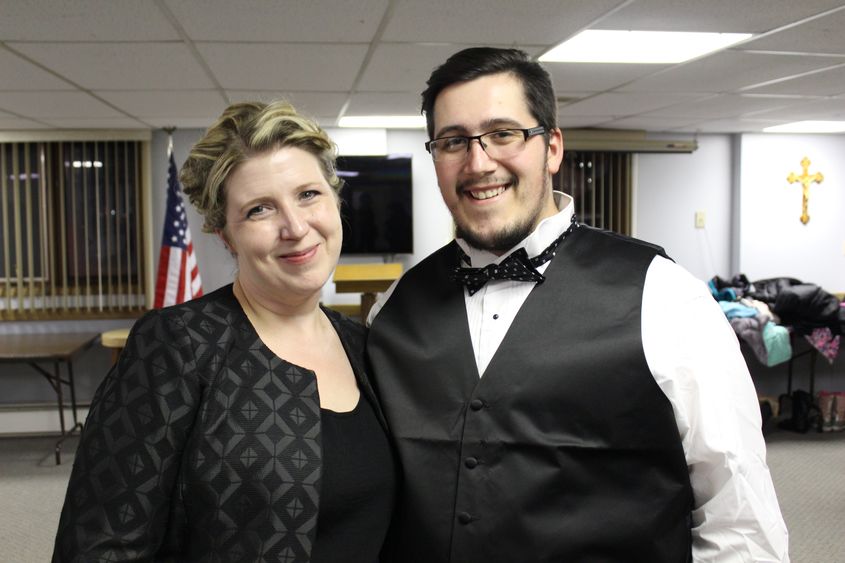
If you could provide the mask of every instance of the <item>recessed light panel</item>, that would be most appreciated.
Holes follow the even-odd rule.
[[[656,31],[605,30],[586,30],[552,49],[539,59],[542,62],[622,63],[627,64],[656,64],[679,63],[722,49],[749,38],[752,34],[733,33],[676,32]]]
[[[762,132],[773,133],[840,133],[845,132],[845,121],[815,121],[809,120],[807,121],[800,121],[764,128]]]

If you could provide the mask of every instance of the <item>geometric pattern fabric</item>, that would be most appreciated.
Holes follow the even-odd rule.
[[[281,562],[308,561],[316,532],[321,472],[320,404],[314,373],[277,357],[260,340],[234,296],[230,285],[189,303],[150,312],[136,322],[121,357],[97,390],[81,436],[56,539],[54,561],[268,561]],[[346,350],[363,393],[372,394],[363,377],[364,327],[331,311],[326,311]]]

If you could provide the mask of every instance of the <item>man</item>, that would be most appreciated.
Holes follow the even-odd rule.
[[[432,73],[422,99],[440,192],[456,224],[456,240],[407,271],[372,313],[368,351],[382,400],[404,469],[403,498],[394,521],[396,561],[471,563],[582,562],[787,561],[787,536],[767,466],[755,391],[732,331],[706,288],[652,245],[577,224],[571,197],[551,191],[551,177],[561,166],[564,142],[556,124],[555,97],[548,74],[520,50],[475,48],[458,52]]]

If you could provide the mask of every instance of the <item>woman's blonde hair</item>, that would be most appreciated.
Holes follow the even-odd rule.
[[[322,128],[312,120],[297,113],[293,106],[284,100],[269,103],[257,102],[244,102],[231,104],[193,147],[180,172],[180,179],[184,192],[204,219],[203,232],[215,232],[225,227],[226,180],[238,165],[251,157],[273,149],[285,147],[297,147],[315,156],[320,164],[324,177],[335,193],[339,194],[342,184],[336,173],[336,147]]]

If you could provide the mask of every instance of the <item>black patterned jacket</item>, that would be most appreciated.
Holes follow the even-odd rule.
[[[278,358],[262,343],[235,298],[230,285],[191,302],[150,312],[136,322],[117,365],[113,368],[98,389],[83,430],[59,524],[53,561],[228,561],[308,561],[315,535],[320,493],[321,461],[320,407],[315,374]],[[363,368],[364,327],[328,309],[326,313],[339,334],[363,395],[373,403],[380,420],[385,423]]]

